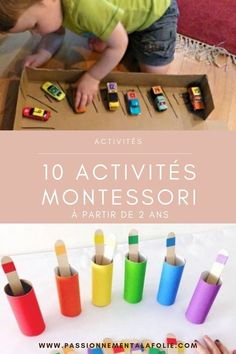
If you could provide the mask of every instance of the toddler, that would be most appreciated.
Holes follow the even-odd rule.
[[[42,36],[37,52],[27,57],[25,61],[25,66],[39,67],[49,60],[62,44],[65,28],[77,34],[89,32],[94,34],[95,39],[90,41],[91,48],[103,52],[98,60],[80,79],[77,84],[77,90],[75,103],[76,107],[82,108],[91,103],[98,90],[100,80],[106,76],[119,62],[123,56],[129,44],[142,72],[156,73],[161,74],[166,73],[169,65],[174,57],[178,13],[177,0],[7,0],[0,0],[0,32],[15,33],[29,31]]]

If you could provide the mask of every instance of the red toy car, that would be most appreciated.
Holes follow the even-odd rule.
[[[51,116],[51,112],[49,111],[44,110],[40,108],[32,107],[27,107],[23,108],[22,116],[26,118],[33,119],[43,121],[47,121]]]

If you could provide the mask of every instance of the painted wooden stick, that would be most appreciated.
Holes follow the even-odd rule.
[[[185,353],[185,349],[184,344],[182,341],[178,341],[178,353],[180,354]]]
[[[114,346],[113,349],[113,354],[125,354],[125,353],[124,349],[122,345],[118,346]]]
[[[105,250],[103,259],[102,263],[103,265],[110,264],[113,260],[116,247],[116,239],[115,235],[112,234],[107,237],[106,236],[105,246]]]
[[[206,281],[210,284],[218,284],[219,281],[224,268],[226,263],[228,259],[228,254],[226,250],[221,250],[217,256],[215,261],[210,271]]]
[[[120,342],[122,346],[123,344],[125,354],[131,354],[132,347],[131,343],[137,343],[138,340],[134,338],[135,339],[130,338],[128,339],[122,339]]]
[[[166,342],[168,347],[167,350],[167,354],[178,354],[177,340],[175,335],[171,333],[170,333],[166,335],[168,336],[167,337]]]
[[[98,229],[98,231],[97,229],[94,236],[95,252],[95,263],[101,265],[103,260],[104,252],[104,235],[102,230]]]
[[[63,348],[63,354],[75,354],[76,352],[74,349],[70,348]]]
[[[142,345],[141,343],[136,342],[135,344],[134,342],[131,348],[131,354],[143,354]]]
[[[149,350],[152,346],[152,341],[148,339],[143,339],[141,343],[143,347],[143,354],[148,353],[149,353]]]
[[[133,261],[134,262],[138,262],[139,260],[139,240],[138,231],[134,229],[132,229],[129,234],[128,239],[129,248],[129,252],[128,256],[129,260]]]
[[[7,277],[9,284],[10,287],[14,296],[19,296],[24,294],[25,292],[22,285],[21,281],[19,277],[16,269],[14,263],[10,257],[6,256],[4,257],[3,257],[1,261],[3,270],[5,273]]]
[[[57,257],[60,275],[60,276],[65,277],[70,277],[71,275],[71,270],[68,259],[67,254],[66,248],[64,243],[62,240],[58,240],[55,244],[55,252]]]
[[[172,232],[168,234],[166,242],[167,253],[166,254],[166,259],[167,263],[172,264],[170,265],[175,265],[176,261],[175,248],[175,244],[176,238],[174,233]]]
[[[112,339],[107,337],[108,338],[104,338],[103,341],[104,345],[105,343],[105,347],[103,349],[104,354],[113,354],[113,349],[112,347],[113,341]]]

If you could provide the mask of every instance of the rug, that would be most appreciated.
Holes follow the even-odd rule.
[[[236,60],[236,0],[177,0],[179,5],[180,13],[178,28],[178,33],[188,39],[196,40],[196,43],[201,44],[205,44],[214,49],[218,48],[221,53],[231,55],[234,60]],[[189,41],[190,45],[191,41]]]

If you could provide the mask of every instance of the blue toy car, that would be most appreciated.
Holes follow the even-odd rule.
[[[135,91],[131,90],[129,91],[128,91],[126,95],[127,95],[127,99],[129,112],[131,115],[140,115],[141,113],[141,109],[140,105],[139,100]]]
[[[161,86],[153,86],[151,89],[151,95],[154,101],[154,102],[156,109],[160,112],[167,110],[168,107],[167,106],[165,97],[162,89]]]

